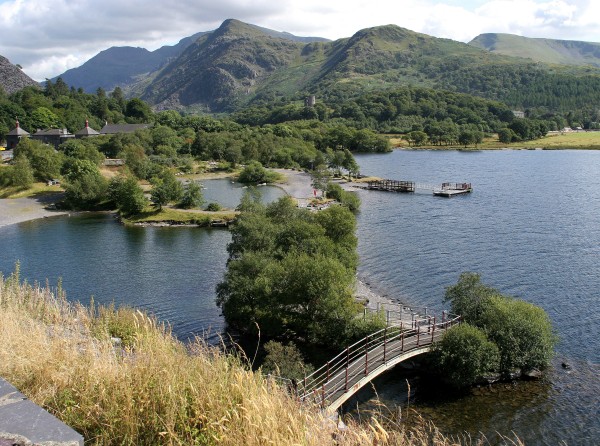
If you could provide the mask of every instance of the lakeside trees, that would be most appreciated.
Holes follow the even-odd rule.
[[[241,207],[242,213],[232,229],[232,240],[228,247],[229,257],[228,268],[223,281],[217,288],[218,302],[229,326],[247,335],[257,335],[259,331],[266,338],[340,347],[356,336],[361,337],[361,322],[356,317],[361,308],[352,295],[357,262],[354,214],[342,206],[333,206],[317,213],[297,208],[290,198],[285,197],[266,206],[246,198]]]
[[[449,330],[434,348],[434,360],[449,382],[457,387],[470,386],[485,376],[499,373],[503,376],[512,376],[515,372],[525,373],[535,370],[543,370],[549,366],[557,339],[548,316],[543,309],[532,304],[503,295],[497,290],[481,283],[480,276],[474,273],[462,273],[456,285],[447,288],[444,300],[451,303],[453,313],[462,315],[465,324]]]

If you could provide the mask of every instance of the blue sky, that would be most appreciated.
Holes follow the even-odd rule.
[[[0,54],[15,64],[20,64],[26,73],[37,80],[53,77],[81,64],[109,46],[138,46],[152,50],[166,44],[172,44],[196,32],[216,29],[226,18],[233,18],[277,30],[305,36],[310,35],[334,39],[350,36],[360,29],[380,25],[393,24],[435,36],[467,42],[483,32],[501,32],[527,36],[600,42],[600,0],[316,0],[42,0],[0,0]]]

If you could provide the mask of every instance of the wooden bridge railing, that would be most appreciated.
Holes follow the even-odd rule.
[[[300,400],[315,402],[324,408],[349,392],[353,393],[359,389],[355,384],[372,374],[381,373],[381,365],[385,366],[389,363],[397,364],[399,357],[427,347],[440,338],[446,330],[460,322],[460,316],[446,317],[444,312],[441,322],[434,317],[429,316],[408,322],[390,326],[371,334],[348,347],[328,362],[298,383],[296,391]]]

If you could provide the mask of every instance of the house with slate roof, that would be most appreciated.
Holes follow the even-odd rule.
[[[75,135],[69,133],[67,129],[46,129],[44,130],[39,130],[31,136],[33,139],[38,140],[44,143],[49,145],[53,145],[56,150],[58,150],[59,145],[65,142],[70,139],[75,138]]]
[[[100,133],[94,129],[89,126],[89,123],[87,119],[86,119],[84,128],[76,132],[74,136],[78,139],[100,135]]]
[[[19,122],[17,119],[15,128],[6,134],[7,149],[10,150],[15,148],[19,142],[21,138],[25,138],[30,137],[30,133],[20,128]]]

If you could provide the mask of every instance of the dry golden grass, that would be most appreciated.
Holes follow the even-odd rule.
[[[373,417],[367,424],[350,424],[347,430],[341,431],[316,408],[300,404],[274,383],[249,370],[243,361],[206,345],[201,340],[185,345],[176,340],[167,329],[145,314],[136,310],[77,305],[68,303],[61,289],[52,292],[49,288],[20,283],[17,264],[16,272],[8,278],[0,277],[0,374],[29,397],[84,435],[87,444],[102,445],[390,445],[451,445],[460,443],[448,440],[430,424],[419,422],[410,430]],[[122,340],[119,346],[112,337],[118,337]]]

